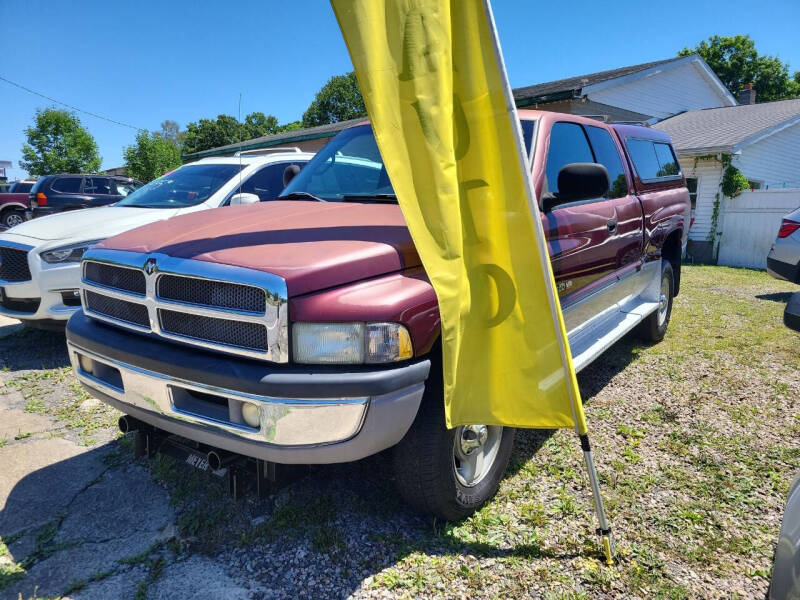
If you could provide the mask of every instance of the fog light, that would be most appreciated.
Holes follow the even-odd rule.
[[[242,416],[247,425],[254,428],[258,428],[260,425],[260,411],[258,406],[250,403],[242,403]]]
[[[94,361],[90,358],[84,355],[79,354],[79,364],[82,371],[88,374],[92,374],[94,369]]]

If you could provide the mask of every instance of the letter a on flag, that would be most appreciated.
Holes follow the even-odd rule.
[[[575,427],[580,435],[587,430],[538,209],[530,179],[530,169],[488,2],[481,0],[331,0],[347,44],[381,154],[424,268],[437,294],[441,317],[445,412],[448,427],[475,423],[523,427]]]

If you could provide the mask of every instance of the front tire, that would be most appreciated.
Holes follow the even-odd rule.
[[[662,258],[660,287],[659,298],[659,307],[644,320],[638,327],[638,334],[643,340],[655,343],[663,340],[670,320],[674,294],[674,275],[671,263]]]
[[[514,428],[477,425],[447,429],[445,425],[440,368],[434,363],[416,419],[403,439],[393,450],[393,464],[397,488],[407,503],[419,510],[447,521],[458,521],[472,514],[495,495],[510,459],[514,436]]]

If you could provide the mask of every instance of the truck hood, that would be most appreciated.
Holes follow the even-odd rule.
[[[177,213],[177,209],[157,209],[108,206],[69,211],[37,218],[14,227],[10,232],[16,235],[41,240],[87,241],[105,238],[158,220],[169,218]]]
[[[399,206],[356,203],[326,203],[298,201],[275,201],[266,203],[222,208],[185,215],[127,232],[106,241],[98,247],[144,253],[162,253],[170,256],[235,266],[272,273],[285,279],[290,296],[295,296],[421,265]]]

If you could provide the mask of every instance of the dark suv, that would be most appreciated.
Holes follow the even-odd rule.
[[[139,181],[131,178],[105,175],[60,174],[44,176],[38,180],[29,193],[31,207],[30,216],[37,217],[69,210],[103,206],[117,202],[142,185]]]

